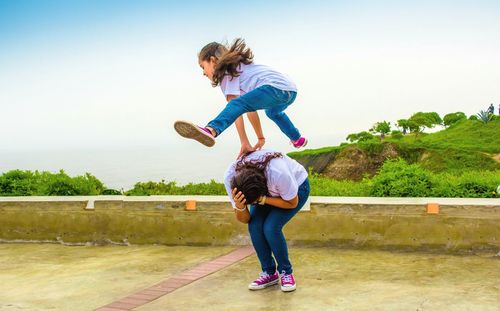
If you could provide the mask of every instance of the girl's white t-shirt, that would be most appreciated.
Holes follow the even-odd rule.
[[[226,75],[221,82],[220,86],[224,96],[231,95],[241,96],[263,85],[269,85],[284,91],[297,91],[296,85],[288,76],[273,69],[267,66],[253,63],[246,65],[242,63],[238,66],[239,77],[233,77],[229,75]]]
[[[268,193],[273,197],[280,197],[285,200],[290,200],[297,196],[299,186],[307,179],[308,174],[305,168],[295,160],[284,154],[282,158],[273,158],[268,164],[265,173],[267,181]],[[235,204],[232,198],[231,180],[235,175],[235,167],[238,160],[230,165],[224,175],[224,182],[226,190],[230,198],[231,203],[234,209]],[[260,150],[252,153],[245,157],[244,161],[264,159],[266,154],[276,152],[271,150]]]

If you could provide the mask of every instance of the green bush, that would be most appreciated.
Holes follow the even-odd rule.
[[[104,191],[103,189],[102,195],[122,195],[122,192],[114,189],[105,189]]]
[[[103,193],[104,185],[95,177],[88,173],[82,176],[72,177],[68,176],[63,170],[56,174],[48,172],[13,170],[0,175],[0,196],[53,196],[76,195],[98,195]]]
[[[184,186],[177,186],[176,182],[166,182],[163,180],[159,182],[140,182],[135,184],[133,189],[125,192],[125,195],[132,196],[162,195],[225,195],[227,194],[223,183],[219,183],[212,179],[209,183],[200,183],[198,184],[190,183]]]
[[[477,198],[490,198],[499,197],[495,190],[500,184],[500,171],[467,171],[460,175],[456,175],[448,173],[436,174],[433,178],[433,186],[432,196],[439,197],[454,197]]]
[[[37,189],[38,187],[35,175],[33,172],[29,171],[15,170],[10,171],[0,175],[0,196],[26,196],[37,195]]]
[[[431,173],[423,169],[418,164],[407,164],[403,159],[398,159],[394,160],[387,160],[383,165],[378,175],[375,176],[372,181],[373,185],[371,191],[371,195],[381,197],[422,197],[429,196],[432,191]]]
[[[377,154],[383,151],[384,147],[384,143],[381,142],[377,139],[371,139],[373,140],[362,141],[357,143],[357,145],[360,149],[365,151],[369,154]]]
[[[391,133],[391,138],[399,140],[403,138],[403,136],[404,136],[402,132],[398,130],[393,130]]]
[[[312,196],[350,196],[357,197],[370,196],[371,182],[368,178],[363,179],[361,182],[357,182],[348,180],[344,180],[340,181],[317,174],[310,174],[311,193],[309,194]]]

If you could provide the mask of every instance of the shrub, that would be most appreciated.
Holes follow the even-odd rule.
[[[10,171],[0,175],[0,196],[28,196],[37,194],[37,185],[35,177],[35,174],[30,171],[14,170]]]
[[[371,190],[371,195],[375,196],[384,197],[388,196],[393,197],[422,197],[429,196],[432,190],[431,173],[423,169],[416,164],[407,164],[403,159],[398,159],[394,160],[387,160],[383,165],[378,175],[373,178],[373,186]]]
[[[432,195],[438,197],[457,197],[480,198],[493,198],[498,196],[496,189],[500,184],[500,176],[499,171],[469,171],[457,176],[449,173],[437,174],[433,177],[433,182],[434,186]]]
[[[391,133],[391,138],[393,138],[399,140],[403,138],[404,137],[402,132],[398,130],[393,130]]]
[[[377,154],[383,151],[385,145],[378,140],[374,139],[371,140],[358,142],[357,144],[360,149],[363,150],[369,154]]]
[[[104,191],[103,189],[102,195],[122,195],[122,192],[114,189],[105,189]]]
[[[212,179],[209,183],[200,183],[196,184],[192,183],[182,186],[177,186],[176,182],[170,182],[166,183],[163,179],[159,182],[146,182],[144,183],[140,182],[135,184],[133,189],[132,189],[124,193],[129,196],[166,195],[225,195],[227,194],[223,183],[219,183]]]
[[[37,195],[41,196],[64,195],[100,195],[104,190],[104,185],[95,177],[88,173],[82,176],[73,177],[68,176],[63,170],[55,174],[48,172],[13,170],[0,175],[0,196],[28,196]]]
[[[365,196],[369,196],[370,192],[371,185],[371,181],[367,178],[363,179],[361,182],[357,182],[348,180],[343,180],[341,181],[330,178],[314,173],[310,175],[311,192],[310,195],[313,196],[352,196],[356,197]]]

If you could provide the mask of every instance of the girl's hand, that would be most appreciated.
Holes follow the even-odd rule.
[[[261,150],[263,146],[265,143],[265,138],[263,137],[259,138],[258,137],[258,142],[254,145],[253,149],[256,150]]]
[[[242,143],[239,154],[238,155],[237,159],[241,158],[242,156],[247,154],[248,153],[253,152],[255,149],[247,142],[243,143]]]
[[[242,192],[237,190],[237,188],[234,188],[232,191],[233,201],[234,201],[236,206],[238,209],[242,209],[246,208],[246,200]]]

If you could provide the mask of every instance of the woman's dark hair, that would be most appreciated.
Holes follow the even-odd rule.
[[[253,63],[253,53],[250,48],[248,48],[243,38],[236,38],[230,47],[226,47],[225,45],[215,42],[211,42],[201,49],[198,55],[200,61],[210,61],[211,57],[216,58],[216,64],[212,80],[212,86],[217,87],[221,82],[226,74],[235,77],[239,76],[238,67],[240,63],[249,64]]]
[[[256,160],[245,161],[245,159],[248,154],[243,157],[236,163],[235,174],[231,181],[231,189],[237,188],[237,190],[242,192],[245,197],[247,205],[255,203],[260,196],[269,195],[267,185],[267,179],[265,175],[265,171],[268,164],[272,159],[283,157],[283,153],[276,152],[272,153],[268,153]]]

